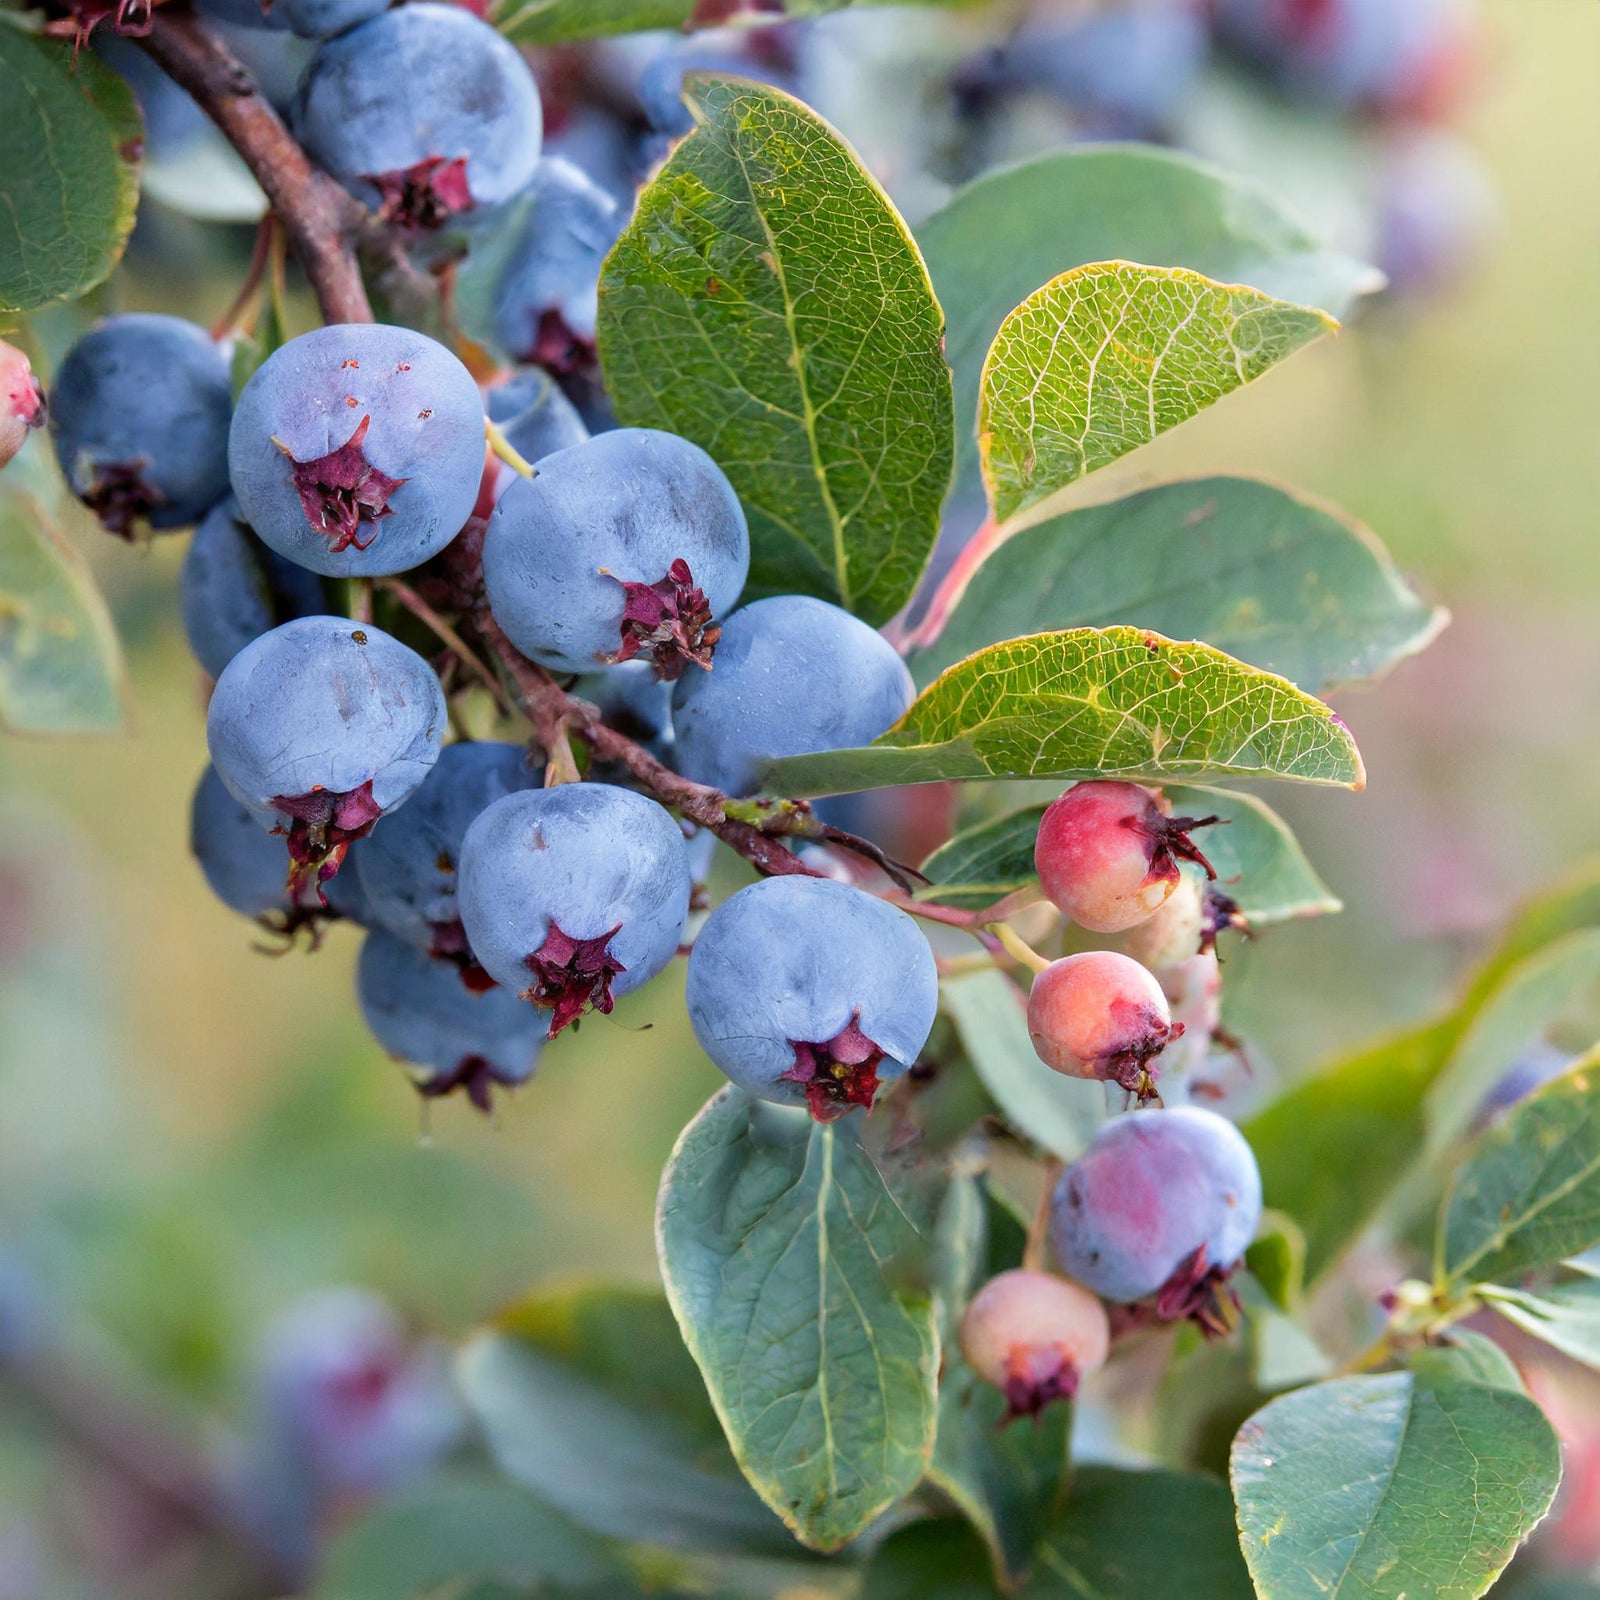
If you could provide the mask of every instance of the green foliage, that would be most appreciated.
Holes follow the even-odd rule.
[[[1475,1292],[1495,1311],[1524,1330],[1578,1362],[1600,1370],[1600,1279],[1587,1278],[1553,1285],[1536,1294],[1495,1285],[1478,1285]]]
[[[1335,511],[1271,484],[1247,478],[1209,477],[1164,484],[1117,500],[1066,512],[1012,534],[974,571],[935,641],[909,658],[919,684],[974,652],[1009,637],[1083,626],[1135,625],[1172,637],[1198,639],[1315,693],[1375,677],[1428,643],[1447,619],[1444,612],[1419,600],[1370,531]]]
[[[787,758],[769,765],[764,782],[773,793],[818,794],[948,779],[1121,777],[1155,781],[1225,775],[1286,778],[1361,788],[1366,777],[1349,729],[1329,709],[1285,681],[1244,665],[1205,645],[1176,643],[1129,627],[1041,634],[994,646],[957,664],[924,689],[904,717],[869,748]]]
[[[687,30],[720,22],[718,10],[701,0],[519,0],[508,0],[494,20],[501,31],[518,42],[531,45],[559,44],[653,29]],[[894,4],[901,0],[780,0],[775,4],[744,15],[740,20],[751,25],[817,16],[843,9],[853,3]],[[953,8],[977,4],[980,0],[923,0],[923,3]]]
[[[1521,1394],[1447,1377],[1437,1381],[1406,1372],[1325,1382],[1273,1400],[1245,1424],[1234,1445],[1231,1467],[1243,1550],[1260,1600],[1464,1600],[1483,1595],[1551,1503],[1560,1475],[1559,1441],[1536,1405]]]
[[[697,125],[642,194],[634,218],[607,259],[600,286],[599,347],[609,389],[622,422],[672,430],[707,448],[737,488],[750,524],[753,562],[746,597],[803,591],[837,603],[877,625],[892,616],[910,596],[935,542],[953,451],[950,378],[942,356],[943,319],[916,246],[887,198],[839,137],[809,109],[780,92],[750,83],[693,75],[685,89]]]
[[[1032,1580],[1011,1591],[1020,1600],[1151,1600],[1155,1596],[1180,1595],[1197,1600],[1250,1600],[1250,1584],[1238,1548],[1226,1488],[1210,1477],[1165,1471],[1129,1471],[1097,1467],[1075,1473],[1064,1506],[1037,1547]],[[890,1537],[868,1566],[860,1600],[985,1600],[997,1592],[987,1579],[983,1546],[956,1523],[934,1522],[915,1525]]]
[[[662,1296],[652,1291],[594,1289],[531,1297],[518,1305],[498,1329],[478,1335],[461,1353],[459,1385],[502,1471],[577,1523],[609,1536],[668,1546],[727,1551],[787,1549],[788,1537],[740,1477]]]
[[[1255,929],[1293,918],[1337,912],[1342,905],[1323,884],[1283,819],[1253,795],[1200,785],[1176,784],[1163,787],[1176,815],[1219,816],[1224,823],[1205,832],[1203,848],[1217,871],[1219,881]],[[922,864],[931,886],[923,895],[944,904],[981,909],[1034,883],[1034,844],[1044,803],[1000,815],[957,833]]]
[[[113,622],[86,565],[37,498],[14,492],[0,492],[0,725],[12,732],[36,734],[100,734],[118,732],[124,724],[125,669]],[[0,49],[7,34],[0,26]]]
[[[1189,270],[1110,262],[1073,269],[1039,288],[1005,318],[985,360],[980,382],[978,437],[983,474],[993,514],[1001,523],[1173,427],[1267,370],[1337,323],[1321,312],[1283,302],[1248,287],[1223,285]]]
[[[738,1461],[755,1488],[805,1545],[837,1550],[921,1479],[935,1443],[937,1347],[931,1294],[918,1269],[933,1218],[927,1196],[864,1146],[855,1120],[817,1126],[803,1112],[756,1103],[731,1088],[716,1095],[684,1132],[662,1179],[657,1236],[668,1296]]]
[[[1486,1132],[1452,1183],[1440,1221],[1435,1272],[1440,1290],[1472,1282],[1506,1280],[1531,1269],[1552,1264],[1600,1244],[1600,1053],[1599,1049],[1515,1107]]]
[[[28,35],[0,18],[0,81],[6,84],[6,113],[0,117],[0,328],[10,315],[84,293],[103,280],[119,259],[134,221],[143,130],[134,96],[124,81],[89,51],[75,52],[70,44]]]
[[[1079,145],[984,174],[966,186],[916,230],[949,324],[947,355],[954,371],[961,479],[968,482],[977,472],[975,420],[983,361],[1004,319],[1042,284],[1072,269],[1117,260],[1186,268],[1222,283],[1250,284],[1267,295],[1343,317],[1355,297],[1380,281],[1372,268],[1330,250],[1301,227],[1266,189],[1180,153],[1147,145]]]

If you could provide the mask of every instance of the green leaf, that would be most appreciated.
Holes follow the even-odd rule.
[[[1451,1184],[1440,1219],[1436,1277],[1441,1290],[1474,1281],[1506,1281],[1529,1269],[1552,1264],[1600,1244],[1600,1050],[1596,1050],[1513,1108],[1486,1132]]]
[[[1342,906],[1317,875],[1287,825],[1268,805],[1251,795],[1204,785],[1164,785],[1175,813],[1196,816],[1216,814],[1227,824],[1207,830],[1202,844],[1223,885],[1255,928],[1295,918],[1337,912]],[[919,897],[969,909],[980,909],[1035,882],[1032,855],[1044,802],[999,816],[960,832],[926,860],[921,869],[933,885]]]
[[[1337,323],[1319,311],[1282,302],[1245,286],[1220,284],[1189,270],[1110,262],[1073,269],[1035,291],[1005,318],[985,361],[980,383],[977,442],[993,517],[1001,523],[1155,437],[1256,378]]]
[[[1473,1291],[1498,1313],[1527,1332],[1584,1365],[1600,1370],[1600,1279],[1588,1278],[1552,1286],[1536,1294],[1492,1284],[1477,1285]]]
[[[943,981],[940,1004],[955,1025],[963,1047],[983,1083],[1012,1126],[1025,1137],[1065,1161],[1073,1160],[1087,1145],[1106,1116],[1105,1093],[1099,1084],[1068,1077],[1045,1067],[1034,1050],[1027,1028],[1025,998],[1006,974],[990,969]]]
[[[1246,1423],[1235,1440],[1231,1468],[1242,1547],[1260,1600],[1474,1600],[1486,1591],[1548,1508],[1560,1478],[1559,1444],[1551,1427],[1532,1400],[1508,1390],[1455,1381],[1432,1384],[1409,1372],[1332,1380],[1273,1400]]]
[[[1448,1381],[1461,1381],[1526,1394],[1526,1388],[1518,1368],[1503,1348],[1481,1333],[1458,1325],[1447,1330],[1437,1342],[1425,1344],[1408,1352],[1405,1363],[1426,1382],[1436,1385]]]
[[[1057,1508],[1065,1486],[1072,1408],[1065,1401],[1052,1404],[1028,1425],[1007,1426],[1005,1398],[992,1386],[982,1381],[966,1363],[954,1338],[949,1336],[940,1376],[937,1439],[927,1478],[962,1510],[982,1535],[991,1552],[997,1581],[1007,1587],[1027,1574],[1036,1547]],[[952,1328],[973,1291],[990,1275],[984,1269],[989,1252],[988,1219],[991,1211],[1006,1221],[976,1178],[961,1175],[952,1182],[941,1218],[950,1270],[941,1292]]]
[[[1567,933],[1506,972],[1500,986],[1490,995],[1463,1033],[1427,1094],[1426,1111],[1429,1123],[1429,1148],[1437,1151],[1470,1127],[1485,1097],[1518,1056],[1544,1036],[1549,1025],[1584,992],[1592,990],[1600,976],[1600,927]]]
[[[1318,310],[1292,305],[1242,285],[1225,285],[1180,267],[1145,267],[1130,261],[1108,261],[1066,272],[1030,295],[1001,325],[984,363],[978,397],[978,455],[995,520],[1005,521],[1179,424],[1253,380],[1338,323]]]
[[[950,376],[942,355],[943,319],[919,253],[891,203],[834,130],[798,101],[763,85],[692,74],[684,91],[697,125],[642,194],[633,219],[607,258],[600,281],[599,347],[609,393],[621,422],[675,431],[708,449],[737,489],[750,523],[752,562],[746,597],[802,591],[838,603],[875,625],[890,618],[911,595],[933,546],[954,456]]]
[[[1282,1212],[1269,1210],[1263,1214],[1255,1239],[1246,1250],[1246,1265],[1267,1297],[1283,1312],[1292,1312],[1300,1299],[1304,1284],[1306,1244],[1303,1231],[1293,1218]]]
[[[37,37],[0,23],[0,82],[6,83],[6,113],[0,117],[0,317],[85,293],[105,278],[121,255],[134,219],[143,129],[135,98],[123,80],[90,51],[75,51],[70,43]]]
[[[870,747],[793,757],[769,764],[763,780],[770,793],[811,795],[948,779],[1118,777],[1153,781],[1226,775],[1287,778],[1362,788],[1366,775],[1349,729],[1331,710],[1285,681],[1246,666],[1205,645],[1176,643],[1130,627],[1034,635],[992,647],[952,667],[920,694],[903,718]]]
[[[598,1542],[517,1487],[487,1475],[459,1472],[443,1476],[381,1503],[333,1540],[324,1558],[314,1600],[413,1600],[446,1584],[493,1579],[517,1586],[522,1593],[546,1580],[568,1585],[616,1584],[623,1576],[617,1563]]]
[[[930,1227],[921,1218],[921,1199],[862,1145],[859,1117],[819,1127],[802,1112],[756,1103],[731,1088],[716,1095],[683,1133],[663,1176],[658,1213],[658,1248],[668,1296],[738,1461],[759,1494],[807,1546],[837,1550],[915,1485],[928,1465],[934,1443],[938,1349],[931,1295],[902,1264],[924,1253]]]
[[[908,659],[919,684],[968,655],[1004,638],[1074,627],[1131,624],[1177,638],[1193,638],[1284,677],[1311,693],[1372,678],[1427,645],[1447,620],[1447,613],[1418,599],[1370,531],[1333,509],[1256,479],[1219,476],[1163,484],[1105,504],[1077,508],[1026,528],[1005,539],[974,572],[935,641]]]
[[[512,0],[493,19],[502,33],[522,44],[549,45],[658,29],[686,30],[718,25],[716,9],[701,0],[520,0]],[[817,16],[848,7],[853,0],[778,0],[740,17],[741,25],[777,24],[789,19]],[[977,4],[982,0],[924,0],[925,4],[951,8]],[[903,0],[855,0],[855,3],[896,4]]]
[[[1471,979],[1460,1004],[1435,1020],[1364,1047],[1299,1084],[1260,1113],[1244,1128],[1261,1165],[1267,1203],[1295,1216],[1307,1233],[1307,1277],[1315,1281],[1365,1226],[1401,1176],[1411,1171],[1425,1138],[1423,1097],[1476,1017],[1525,960],[1572,931],[1600,924],[1600,861],[1575,865],[1558,888],[1534,899],[1518,913],[1494,953]]]
[[[1226,1488],[1214,1479],[1197,1474],[1088,1467],[1075,1474],[1067,1500],[1038,1549],[1032,1579],[1012,1592],[1019,1600],[1159,1600],[1169,1596],[1192,1600],[1251,1600],[1249,1580],[1238,1549]],[[983,1548],[961,1524],[931,1521],[902,1530],[885,1542],[868,1566],[859,1600],[985,1600],[997,1593],[985,1572]]]
[[[1299,227],[1266,189],[1185,155],[1148,146],[1106,144],[1058,151],[980,176],[919,226],[918,235],[949,324],[947,356],[954,371],[961,479],[970,482],[978,464],[974,428],[983,360],[1006,316],[1040,285],[1071,269],[1115,259],[1191,269],[1221,283],[1246,283],[1273,297],[1343,317],[1355,297],[1382,284],[1374,269],[1329,249]]]
[[[579,1289],[530,1297],[512,1311],[501,1330],[480,1334],[465,1346],[457,1366],[460,1386],[502,1471],[583,1526],[613,1537],[696,1550],[791,1550],[787,1534],[739,1477],[696,1370],[684,1350],[665,1299],[655,1291]]]
[[[125,670],[114,624],[87,566],[38,501],[12,491],[0,495],[0,725],[11,731],[35,734],[113,733],[125,724]],[[0,47],[7,31],[0,25]]]

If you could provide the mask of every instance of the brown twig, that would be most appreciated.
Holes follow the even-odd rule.
[[[284,227],[328,322],[371,322],[373,316],[350,241],[366,219],[364,209],[332,178],[315,168],[243,66],[204,22],[187,12],[163,8],[156,12],[150,33],[138,41],[149,55],[201,105],[246,163]]]

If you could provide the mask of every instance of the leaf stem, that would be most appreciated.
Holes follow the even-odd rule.
[[[537,469],[517,451],[497,423],[485,416],[485,433],[489,447],[494,454],[522,477],[531,479],[537,476]]]
[[[1052,963],[1037,952],[1006,923],[997,921],[988,923],[988,929],[1008,954],[1019,963],[1035,973],[1044,972]]]

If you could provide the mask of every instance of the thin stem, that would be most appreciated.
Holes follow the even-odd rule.
[[[1041,1193],[1028,1229],[1022,1260],[1022,1267],[1031,1271],[1044,1271],[1046,1266],[1046,1250],[1052,1197],[1064,1165],[1058,1158],[1050,1157],[1044,1162]]]
[[[357,623],[370,624],[373,620],[373,580],[369,578],[353,578],[348,581],[348,603],[351,619]]]
[[[244,280],[233,302],[210,329],[213,339],[220,341],[243,327],[246,310],[255,299],[268,268],[280,226],[276,213],[269,211],[258,226],[251,257]],[[252,313],[250,320],[252,327],[255,319]]]
[[[537,470],[514,447],[498,424],[485,417],[485,433],[488,444],[493,453],[521,476],[530,479],[537,476]]]
[[[1050,961],[1039,954],[1005,922],[993,922],[988,925],[988,929],[1012,958],[1035,973],[1043,972],[1051,965]]]
[[[517,707],[500,680],[483,661],[465,642],[457,631],[407,583],[395,576],[378,580],[379,586],[392,595],[408,611],[432,631],[460,662],[474,673],[490,691],[501,711],[508,716],[518,715]]]
[[[350,241],[365,222],[365,210],[333,179],[315,167],[241,64],[205,22],[186,11],[161,6],[155,13],[150,33],[138,41],[148,54],[203,107],[245,162],[285,227],[327,322],[371,322],[373,316]]]

